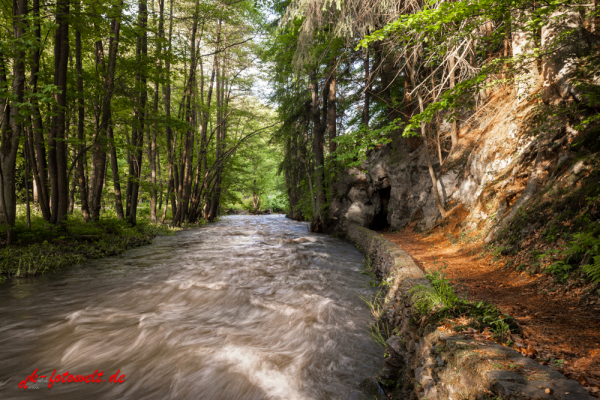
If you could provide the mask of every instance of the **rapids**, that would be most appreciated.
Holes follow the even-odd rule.
[[[124,255],[88,262],[47,276],[12,281],[0,286],[0,398],[51,399],[347,399],[363,379],[376,373],[382,364],[382,351],[369,336],[369,325],[373,320],[367,305],[358,297],[374,295],[366,276],[360,273],[363,257],[353,246],[341,240],[307,232],[307,224],[273,216],[232,216],[198,229],[182,231],[175,236],[156,238],[152,245],[131,250]],[[104,371],[99,383],[55,383],[50,389],[47,382],[29,383],[29,389],[19,389],[17,385],[35,370],[41,375],[61,374],[86,375]],[[109,383],[109,377],[118,371],[124,383]]]

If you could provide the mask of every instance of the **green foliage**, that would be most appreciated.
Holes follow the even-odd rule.
[[[426,277],[430,282],[431,286],[419,285],[411,289],[412,299],[416,308],[422,315],[440,309],[450,309],[454,307],[459,300],[452,287],[443,270],[440,269],[427,274]]]
[[[471,327],[481,330],[487,328],[491,329],[499,340],[504,341],[510,332],[518,332],[519,328],[515,321],[509,316],[503,314],[495,305],[482,301],[473,302],[461,297],[455,293],[445,272],[445,267],[441,268],[425,275],[430,282],[430,286],[418,285],[411,289],[412,300],[419,315],[425,318],[429,323],[438,324],[450,318],[462,317],[469,322],[464,327]],[[462,327],[456,325],[454,329]]]
[[[393,140],[389,137],[393,131],[398,129],[398,120],[395,123],[387,125],[379,129],[369,129],[362,124],[358,130],[352,131],[334,139],[337,144],[337,149],[332,155],[330,162],[340,168],[354,168],[358,167],[365,161],[367,152],[374,149],[377,146],[382,146],[390,143]]]
[[[577,268],[580,263],[581,268],[592,282],[600,282],[600,237],[591,232],[584,232],[573,235],[573,239],[568,244],[565,249],[559,252],[563,259],[552,264],[545,270],[553,274],[559,279],[565,281]]]
[[[289,209],[288,201],[285,191],[285,183],[283,177],[278,172],[279,162],[283,158],[281,146],[277,143],[273,143],[268,139],[272,132],[268,131],[263,134],[252,137],[237,152],[229,163],[228,168],[224,171],[223,184],[228,189],[222,193],[221,209],[225,212],[232,210],[251,212],[270,210],[274,212],[285,212]],[[261,113],[267,121],[275,121],[275,114],[265,107],[257,105],[256,113]]]
[[[19,278],[38,275],[54,271],[68,266],[82,263],[87,259],[95,259],[119,254],[130,248],[150,244],[154,237],[174,234],[175,230],[165,225],[151,223],[147,220],[141,219],[136,227],[131,227],[124,221],[112,216],[105,217],[95,223],[85,223],[80,215],[74,215],[61,225],[53,226],[44,222],[40,215],[33,215],[31,229],[26,228],[22,214],[15,227],[18,239],[14,245],[0,250],[0,280],[10,277]]]
[[[581,2],[575,1],[551,0],[534,6],[528,0],[507,0],[503,1],[483,0],[463,0],[450,2],[428,1],[421,4],[418,10],[401,14],[399,18],[360,40],[355,49],[372,47],[376,44],[392,40],[405,49],[411,49],[411,57],[421,57],[416,68],[422,71],[431,68],[431,72],[445,64],[450,52],[461,49],[467,43],[477,43],[474,56],[479,54],[481,64],[468,74],[463,74],[454,88],[444,88],[441,93],[425,104],[425,109],[411,118],[404,131],[405,136],[418,135],[417,130],[423,125],[431,122],[442,111],[450,120],[457,118],[457,110],[474,107],[474,94],[483,89],[519,80],[525,66],[559,49],[579,33],[577,29],[565,30],[552,43],[545,43],[543,50],[539,45],[513,57],[486,57],[486,54],[498,53],[509,31],[519,27],[528,35],[538,36],[542,27],[560,20],[564,13],[556,15],[556,11],[576,6]],[[598,74],[599,56],[597,50],[583,57],[577,68],[577,78],[573,82],[587,106],[597,107],[600,96],[597,85],[590,83],[590,78]],[[599,113],[592,113],[577,124],[576,129],[580,130],[599,120]],[[480,40],[480,29],[489,21],[496,21],[497,29],[489,31],[485,40]],[[422,81],[436,77],[436,71]]]
[[[371,266],[370,260],[367,256],[365,259],[365,268],[360,272],[370,277],[369,284],[372,287],[377,287],[378,289],[375,295],[368,297],[360,295],[359,296],[369,308],[373,316],[378,320],[382,317],[383,307],[386,295],[389,288],[390,282],[385,280],[378,283],[378,281],[374,271]]]
[[[390,332],[389,325],[385,322],[380,322],[371,325],[370,335],[372,340],[379,345],[382,349],[387,347],[386,339],[390,337]]]

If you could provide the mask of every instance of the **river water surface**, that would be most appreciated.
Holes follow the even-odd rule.
[[[363,379],[376,373],[381,364],[381,350],[369,337],[369,324],[372,318],[366,305],[359,297],[373,295],[366,276],[360,274],[363,257],[355,248],[341,240],[308,233],[306,224],[291,221],[279,216],[234,216],[202,228],[179,232],[176,236],[157,238],[152,245],[132,250],[123,255],[95,261],[40,278],[13,281],[0,286],[0,398],[59,399],[347,399]],[[18,389],[18,384],[36,369],[39,375],[64,374],[91,374],[96,370],[105,372],[100,383],[56,383],[48,389],[48,383],[30,384],[30,389]],[[109,377],[118,371],[124,383],[109,383]]]

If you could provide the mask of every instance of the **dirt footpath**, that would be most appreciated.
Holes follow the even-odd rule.
[[[600,397],[600,304],[598,297],[582,299],[581,292],[577,288],[569,290],[564,287],[554,285],[547,274],[530,275],[503,266],[502,260],[495,260],[493,254],[485,250],[482,242],[460,243],[447,234],[437,233],[426,235],[415,233],[408,228],[396,233],[380,232],[412,256],[417,265],[425,271],[445,267],[446,272],[459,292],[465,295],[471,300],[485,300],[498,306],[502,311],[515,317],[523,328],[525,343],[538,353],[532,357],[540,362],[552,365],[567,376],[577,380],[593,395]]]

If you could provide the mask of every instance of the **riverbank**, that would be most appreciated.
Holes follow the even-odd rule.
[[[390,399],[416,398],[429,400],[454,398],[585,399],[591,399],[589,383],[567,379],[553,368],[565,361],[553,359],[546,360],[524,341],[526,327],[513,324],[514,320],[508,315],[498,314],[497,307],[485,301],[474,301],[456,294],[443,273],[430,271],[426,275],[408,253],[379,233],[353,224],[346,226],[347,238],[366,254],[372,271],[381,279],[380,290],[383,294],[383,302],[375,304],[378,320],[374,326],[380,340],[386,343],[386,361],[377,379]],[[480,322],[478,314],[484,314]]]
[[[120,254],[132,248],[150,244],[155,237],[173,235],[178,229],[166,225],[150,223],[148,218],[138,218],[138,224],[134,227],[129,226],[126,222],[115,217],[106,217],[97,222],[85,222],[79,215],[74,214],[63,224],[59,226],[50,225],[37,215],[32,216],[31,227],[27,227],[21,218],[15,228],[17,237],[13,244],[0,250],[0,283],[10,278],[19,278],[35,276],[55,271],[68,266],[78,264],[90,259],[97,259]],[[5,237],[1,231],[0,237]]]
[[[490,302],[514,317],[523,328],[523,347],[536,354],[536,359],[548,363],[567,376],[580,382],[591,394],[600,395],[600,298],[594,287],[561,284],[553,281],[551,275],[541,273],[533,274],[511,268],[509,259],[486,249],[484,240],[458,240],[442,231],[434,231],[427,234],[413,232],[410,227],[398,232],[382,232],[383,236],[399,246],[409,254],[422,271],[429,272],[443,268],[457,290],[471,300]]]

